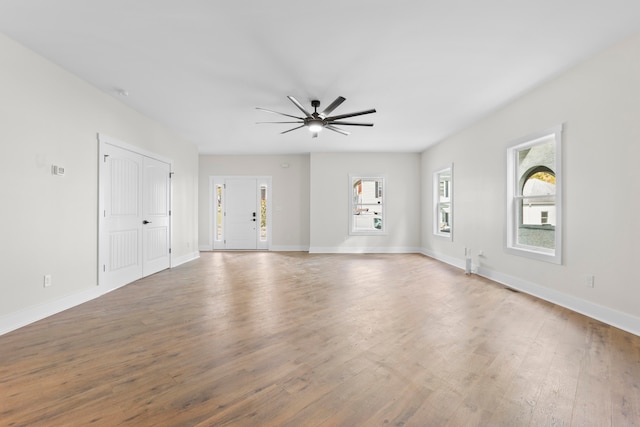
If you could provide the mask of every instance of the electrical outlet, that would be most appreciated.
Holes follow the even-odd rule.
[[[585,284],[587,287],[594,288],[595,284],[595,277],[592,275],[587,275],[586,277]]]
[[[43,284],[44,288],[49,287],[52,285],[52,276],[50,275],[45,275],[44,277]]]
[[[482,257],[484,256],[484,252],[481,248],[478,252],[478,257]]]

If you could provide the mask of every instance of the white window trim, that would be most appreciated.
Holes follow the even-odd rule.
[[[507,178],[506,205],[507,211],[505,237],[505,251],[512,254],[562,265],[562,243],[563,229],[562,222],[563,214],[562,189],[563,185],[562,168],[562,139],[563,125],[559,125],[545,131],[530,135],[512,142],[507,149]],[[517,152],[528,147],[534,146],[550,138],[555,138],[555,166],[556,188],[555,200],[556,212],[555,239],[555,250],[519,244],[517,242],[518,216],[517,199],[518,195],[517,162],[516,156]]]
[[[387,188],[387,179],[385,175],[379,174],[349,174],[348,195],[349,200],[348,204],[349,214],[348,228],[349,226],[348,234],[356,236],[376,236],[389,234],[387,224],[388,220],[386,212],[387,196],[386,190]],[[382,198],[383,202],[381,206],[382,216],[382,230],[361,230],[363,231],[354,230],[353,216],[353,185],[354,179],[373,180],[382,180]]]
[[[453,222],[454,221],[453,206],[454,189],[453,182],[453,164],[434,172],[433,175],[433,233],[434,235],[448,240],[453,241],[453,233],[454,229]],[[449,186],[449,204],[450,210],[449,215],[450,233],[445,233],[440,231],[439,222],[439,204],[440,206],[439,191],[440,175],[444,173],[449,173],[450,177]]]

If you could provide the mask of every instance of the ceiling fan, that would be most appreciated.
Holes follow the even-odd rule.
[[[260,124],[270,123],[283,124],[287,123],[292,124],[300,124],[300,126],[281,132],[281,135],[306,126],[312,134],[313,138],[317,137],[320,131],[325,128],[344,135],[349,135],[350,133],[333,125],[350,126],[373,126],[373,123],[362,123],[348,122],[340,121],[343,119],[368,114],[375,113],[376,109],[371,109],[357,112],[331,116],[328,115],[347,99],[341,96],[335,100],[320,113],[317,112],[317,108],[321,105],[319,100],[311,100],[311,105],[314,109],[313,113],[308,112],[299,101],[292,96],[288,96],[289,100],[299,109],[303,112],[305,117],[300,117],[271,110],[263,108],[255,107],[259,110],[277,114],[297,119],[297,121],[265,122],[256,122]]]

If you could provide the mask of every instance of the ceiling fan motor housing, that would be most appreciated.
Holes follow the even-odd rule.
[[[319,100],[311,100],[311,104],[315,111],[310,115],[313,117],[308,117],[304,119],[305,125],[308,126],[311,132],[317,132],[321,130],[326,124],[326,120],[325,120],[319,116],[321,115],[317,112],[317,108],[321,105]]]

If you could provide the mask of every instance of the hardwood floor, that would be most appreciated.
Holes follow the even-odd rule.
[[[240,252],[236,253],[202,253],[201,259],[141,280],[88,303],[0,337],[0,425],[50,426],[123,425],[148,426],[572,426],[640,426],[640,338],[554,305],[505,288],[420,255],[325,255],[301,253]]]

